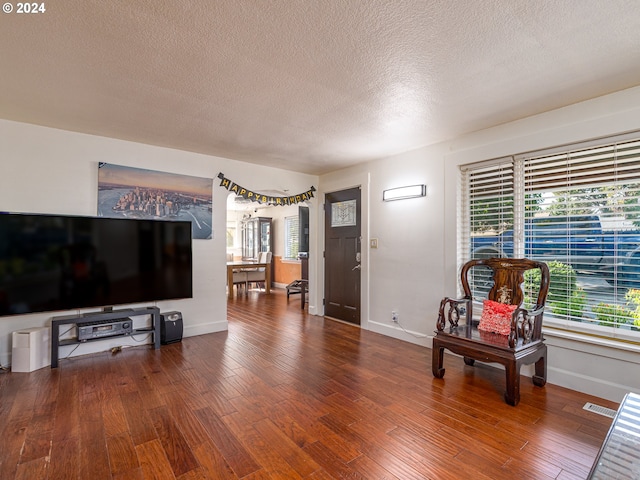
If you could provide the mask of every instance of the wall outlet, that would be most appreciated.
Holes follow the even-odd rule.
[[[394,311],[392,311],[391,316],[392,322],[397,323],[398,323],[399,319],[399,315],[398,312]]]

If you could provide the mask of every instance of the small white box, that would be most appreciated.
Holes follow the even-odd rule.
[[[50,331],[49,327],[37,327],[35,328],[29,328],[13,332],[12,337],[12,363],[11,368],[12,372],[30,372],[50,365]]]

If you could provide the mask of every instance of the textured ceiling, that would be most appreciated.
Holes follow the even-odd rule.
[[[61,0],[45,2],[46,12],[37,14],[0,14],[0,118],[193,151],[319,175],[363,161],[391,155],[640,84],[640,9],[637,0],[476,0],[472,1],[430,0],[145,0]]]

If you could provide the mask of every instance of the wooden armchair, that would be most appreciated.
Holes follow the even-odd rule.
[[[445,348],[464,357],[465,364],[472,366],[475,360],[500,363],[506,369],[506,391],[504,397],[508,404],[516,406],[520,399],[520,365],[535,363],[535,373],[532,379],[536,386],[544,386],[546,382],[546,357],[547,349],[542,334],[542,324],[544,308],[549,286],[549,270],[545,263],[524,259],[491,258],[472,260],[463,266],[460,276],[465,297],[459,299],[445,298],[441,301],[432,351],[432,370],[435,378],[444,377],[443,356]],[[470,283],[471,272],[476,272],[476,278],[488,280],[489,293],[483,303],[483,315],[479,322],[473,318],[473,298]],[[524,297],[522,287],[525,271],[534,269],[540,269],[540,283],[536,292],[531,292],[532,296],[538,295],[535,305],[529,310],[521,307]]]

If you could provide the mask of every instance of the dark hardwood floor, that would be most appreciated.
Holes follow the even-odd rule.
[[[282,289],[269,296],[255,292],[229,303],[229,331],[193,337],[157,350],[145,346],[61,360],[59,369],[46,368],[30,373],[0,373],[0,479],[293,479],[460,479],[585,479],[612,420],[581,409],[587,400],[614,409],[616,404],[548,384],[543,388],[533,387],[529,378],[522,378],[521,403],[515,408],[503,403],[504,371],[485,366],[467,367],[460,358],[446,355],[444,380],[432,378],[431,350],[304,313],[297,298],[292,296],[289,307]],[[424,319],[435,326],[436,312],[429,312]]]

